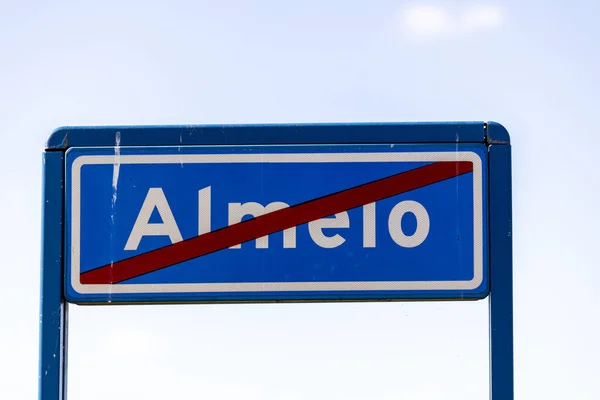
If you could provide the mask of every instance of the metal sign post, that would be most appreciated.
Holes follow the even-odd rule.
[[[40,400],[65,399],[67,304],[134,304],[341,301],[476,300],[490,296],[491,368],[491,397],[495,400],[513,399],[511,183],[510,141],[507,131],[497,123],[457,123],[339,124],[130,127],[71,127],[58,129],[49,137],[44,155],[44,197],[40,358]]]

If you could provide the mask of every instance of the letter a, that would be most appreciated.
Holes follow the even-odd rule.
[[[125,246],[125,250],[137,250],[140,242],[143,236],[169,236],[172,243],[183,241],[182,236],[177,225],[162,188],[150,188]],[[150,223],[149,220],[153,211],[155,207],[162,218],[162,223]]]

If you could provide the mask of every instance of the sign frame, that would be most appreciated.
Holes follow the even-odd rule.
[[[487,198],[488,280],[490,343],[490,398],[497,400],[514,400],[513,343],[513,306],[511,142],[508,131],[497,122],[416,122],[410,123],[283,124],[253,125],[116,126],[84,127],[61,127],[49,135],[43,155],[42,226],[40,314],[40,335],[38,393],[40,400],[65,400],[67,388],[68,301],[65,295],[65,221],[66,151],[73,147],[128,147],[221,145],[307,145],[324,144],[337,145],[360,144],[483,144],[487,150]],[[306,299],[277,300],[259,299],[251,302],[293,301],[306,302]],[[364,298],[357,301],[372,301],[378,299]],[[411,301],[427,300],[416,298]]]

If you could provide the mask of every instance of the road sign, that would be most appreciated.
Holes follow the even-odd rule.
[[[44,168],[39,390],[41,400],[63,400],[66,389],[68,303],[90,304],[382,300],[453,300],[490,298],[490,392],[492,399],[513,399],[511,146],[508,132],[497,123],[465,122],[460,123],[422,123],[129,127],[66,127],[57,130],[49,137],[44,155]]]
[[[66,153],[67,179],[66,219],[67,237],[67,298],[74,302],[234,300],[330,300],[426,298],[481,298],[487,294],[486,174],[487,155],[484,145],[369,145],[190,147],[124,148],[72,148]]]

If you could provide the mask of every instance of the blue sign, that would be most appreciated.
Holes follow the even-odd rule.
[[[449,145],[226,146],[70,148],[66,154],[66,248],[66,297],[76,303],[161,301],[410,299],[415,298],[482,298],[488,294],[487,205],[487,152],[484,144]]]
[[[50,134],[43,157],[43,206],[40,314],[39,396],[41,400],[64,400],[66,391],[68,304],[142,304],[223,302],[467,299],[489,298],[490,366],[490,398],[513,400],[513,328],[511,143],[507,130],[495,122],[446,122],[442,123],[413,123],[86,127],[63,127]]]

